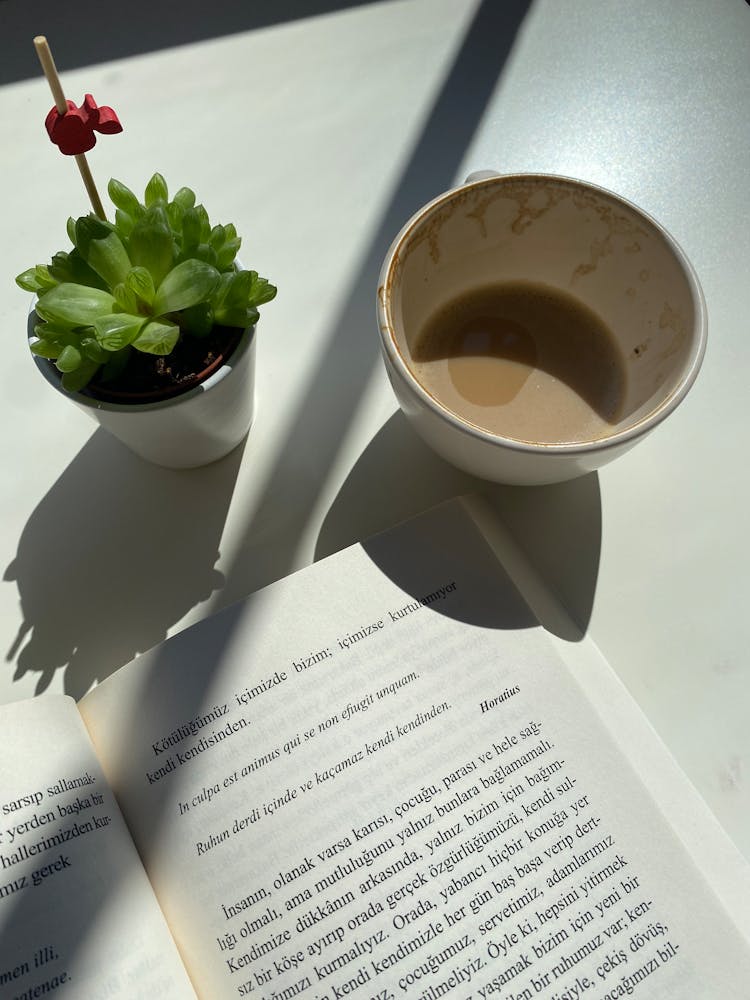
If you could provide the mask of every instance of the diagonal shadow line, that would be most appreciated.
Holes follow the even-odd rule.
[[[378,360],[374,332],[374,301],[376,277],[388,244],[407,217],[431,196],[450,186],[493,90],[531,0],[513,0],[499,5],[496,0],[482,0],[407,166],[363,261],[349,297],[332,331],[306,396],[301,400],[286,448],[279,448],[279,459],[268,480],[262,501],[246,527],[245,540],[274,512],[278,513],[279,497],[292,479],[297,491],[297,508],[294,523],[284,525],[285,533],[274,553],[274,570],[279,578],[288,572],[309,511],[325,484],[326,475],[340,447],[345,430],[366,385],[373,364]],[[228,614],[221,644],[213,649],[214,656],[201,675],[203,690],[196,684],[193,711],[197,713],[214,678],[220,673],[222,653],[231,645],[236,617]],[[239,558],[229,569],[223,595],[228,602],[257,588]],[[303,484],[293,478],[298,461],[308,465],[310,452],[316,453],[315,476]],[[166,816],[163,810],[151,816],[150,839],[155,844]],[[26,919],[26,906],[22,900],[10,919]],[[160,675],[160,656],[156,654],[151,677]],[[142,697],[148,702],[150,691],[146,678]],[[98,917],[92,912],[85,932]],[[116,893],[117,885],[109,885],[110,893]]]
[[[279,458],[266,483],[262,499],[247,524],[238,556],[227,570],[221,603],[226,605],[288,573],[308,517],[320,493],[369,378],[374,363],[379,362],[374,313],[377,274],[388,245],[401,225],[421,204],[452,183],[464,153],[477,128],[531,0],[509,0],[501,5],[494,0],[482,0],[466,33],[399,184],[363,259],[346,303],[333,327],[307,392],[301,400],[284,446],[279,446]],[[210,663],[203,663],[198,682],[189,686],[193,704],[181,703],[186,717],[199,712],[220,672],[223,656],[232,643],[240,615],[237,608],[223,615],[221,636],[212,633]],[[247,557],[254,535],[270,522],[279,533],[273,540],[271,576],[267,567],[258,570],[255,559]],[[170,653],[156,649],[149,675],[143,678],[143,700],[147,703],[158,690],[162,667],[169,669]],[[163,810],[150,815],[146,837],[151,847],[157,843],[166,816]],[[285,497],[285,508],[295,501],[293,520],[279,516],[279,496]],[[298,470],[312,467],[312,475],[304,482],[295,476]]]
[[[379,349],[375,329],[375,292],[380,264],[393,237],[410,215],[431,197],[450,186],[492,94],[531,0],[511,0],[499,5],[496,0],[481,0],[395,191],[363,259],[346,302],[332,328],[306,393],[299,403],[284,445],[279,447],[277,461],[268,478],[260,502],[247,523],[238,556],[228,568],[221,596],[222,605],[229,605],[261,587],[287,575],[293,565],[297,546],[365,389],[374,364],[379,362]],[[193,704],[182,703],[183,713],[198,713],[205,702],[242,617],[237,604],[223,613],[221,635],[212,634],[210,662],[201,665],[199,682],[189,686]],[[248,557],[255,534],[270,523],[277,533],[272,544],[272,566],[258,567],[256,560]],[[162,666],[169,671],[170,653],[157,648],[148,677],[144,677],[143,696],[146,703],[158,688]],[[149,829],[143,834],[151,847],[157,843],[165,817],[164,811],[149,815]],[[294,501],[293,517],[279,516],[282,495],[286,514]],[[309,470],[305,481],[298,475],[300,469]]]
[[[306,520],[320,493],[379,356],[374,317],[377,275],[391,241],[408,218],[426,201],[452,186],[462,158],[475,133],[530,4],[530,0],[483,0],[471,22],[402,176],[360,266],[346,302],[320,353],[320,360],[298,409],[254,516],[249,520],[244,537],[247,542],[253,535],[257,525],[276,525],[280,534],[274,539],[273,566],[243,559],[244,544],[239,546],[240,557],[229,568],[220,598],[223,606],[290,572]],[[294,505],[293,519],[280,524],[278,514],[280,495],[288,509]]]

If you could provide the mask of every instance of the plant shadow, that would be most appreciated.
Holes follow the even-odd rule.
[[[98,681],[166,637],[169,628],[223,585],[223,576],[215,568],[224,525],[242,455],[242,445],[224,459],[199,470],[169,470],[150,465],[133,454],[101,428],[95,432],[29,517],[19,540],[16,556],[4,572],[4,580],[17,583],[23,619],[5,659],[16,664],[15,680],[29,672],[38,673],[37,694],[47,689],[58,669],[64,671],[64,691],[77,699]]]
[[[431,451],[414,432],[400,410],[388,419],[356,462],[323,521],[316,545],[315,560],[323,558],[361,539],[370,537],[449,498],[465,494],[481,496],[492,516],[505,526],[514,548],[518,548],[552,602],[561,605],[565,614],[562,620],[554,613],[547,614],[547,600],[538,602],[536,590],[520,588],[544,625],[567,639],[576,640],[584,636],[592,611],[598,573],[601,538],[601,500],[597,474],[593,473],[565,483],[530,487],[496,485],[478,479],[454,468]],[[411,571],[401,560],[384,561],[376,538],[364,546],[380,568],[416,597],[420,596],[410,587]]]

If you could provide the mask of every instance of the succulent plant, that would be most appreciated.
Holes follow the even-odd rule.
[[[258,307],[274,297],[277,289],[253,270],[238,270],[235,261],[241,242],[234,225],[211,225],[207,212],[189,188],[183,187],[169,200],[166,180],[156,172],[146,186],[143,204],[122,182],[111,179],[107,190],[116,209],[114,224],[92,215],[68,220],[67,230],[73,249],[55,254],[50,263],[30,268],[15,279],[20,288],[37,293],[36,312],[39,319],[31,345],[32,353],[53,360],[62,375],[63,387],[70,392],[81,390],[95,377],[103,382],[115,378],[123,369],[132,350],[155,355],[169,355],[183,336],[204,337],[216,326],[246,328],[258,320]]]

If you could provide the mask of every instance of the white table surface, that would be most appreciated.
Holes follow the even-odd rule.
[[[0,494],[0,644],[0,701],[63,690],[77,697],[140,651],[268,582],[447,496],[480,489],[497,505],[544,576],[590,633],[739,848],[750,858],[750,736],[748,460],[750,233],[747,209],[750,175],[750,6],[742,0],[506,0],[396,0],[368,3],[308,3],[184,5],[181,23],[169,27],[182,5],[131,3],[124,27],[116,5],[99,5],[97,19],[79,16],[85,7],[6,0],[0,7],[5,81],[0,90],[2,192],[0,426],[3,472]],[[480,168],[554,172],[584,178],[621,193],[658,218],[680,242],[699,272],[709,309],[709,349],[698,382],[680,409],[642,445],[601,472],[569,484],[539,488],[490,487],[456,472],[426,451],[399,415],[378,354],[373,298],[380,261],[394,233],[418,205]],[[13,286],[14,275],[66,246],[65,219],[89,210],[74,163],[52,148],[41,125],[52,101],[30,45],[34,33],[48,34],[67,95],[78,103],[86,91],[118,110],[124,134],[101,139],[88,158],[103,193],[112,174],[139,191],[156,168],[176,187],[193,186],[217,221],[233,221],[244,238],[242,259],[279,285],[278,299],[263,309],[259,333],[257,418],[245,445],[215,466],[183,473],[152,467],[131,455],[42,382],[27,355],[24,326],[29,297]]]

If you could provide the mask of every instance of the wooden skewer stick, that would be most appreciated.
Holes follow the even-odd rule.
[[[34,38],[34,45],[43,70],[50,87],[58,113],[62,115],[68,111],[68,106],[56,68],[52,54],[45,36],[40,35]],[[77,153],[75,159],[80,173],[94,211],[99,218],[106,220],[106,215],[92,175],[84,153]]]

